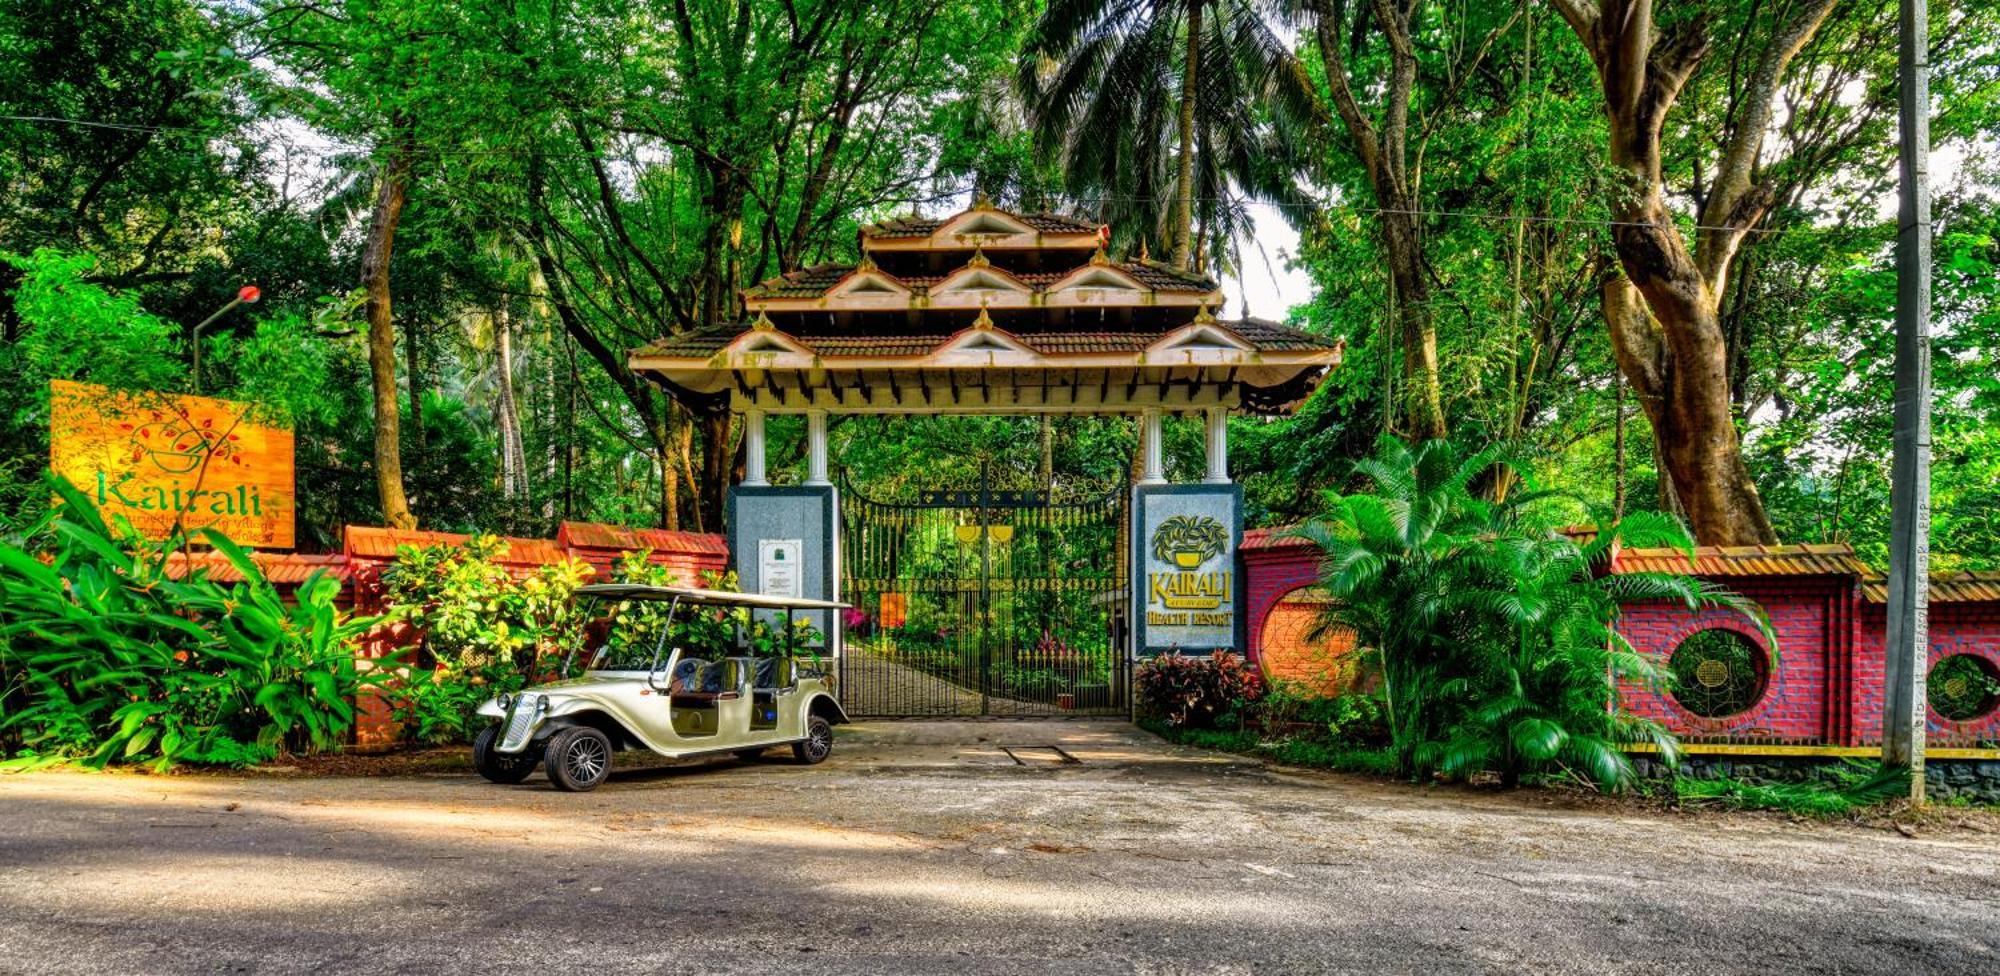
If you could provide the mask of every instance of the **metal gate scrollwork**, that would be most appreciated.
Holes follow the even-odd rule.
[[[844,705],[854,714],[880,717],[1126,715],[1129,668],[1123,642],[1125,579],[1115,552],[1127,505],[1124,484],[1072,500],[1056,500],[1049,490],[996,489],[984,468],[978,486],[962,490],[921,489],[898,501],[875,500],[844,484],[841,499],[843,596],[850,603],[839,685]]]

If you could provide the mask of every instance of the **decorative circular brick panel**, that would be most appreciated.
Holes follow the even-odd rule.
[[[1355,636],[1352,631],[1342,628],[1315,641],[1309,639],[1331,601],[1325,594],[1311,587],[1301,587],[1285,594],[1272,609],[1264,622],[1259,650],[1259,662],[1267,682],[1283,682],[1315,694],[1330,696],[1344,692],[1353,680]]]
[[[1746,712],[1763,698],[1768,682],[1768,655],[1761,647],[1735,630],[1713,628],[1696,632],[1681,642],[1670,657],[1669,667],[1674,679],[1672,694],[1676,702],[1690,713],[1705,718],[1723,718]]]
[[[1968,654],[1956,654],[1942,658],[1931,668],[1927,680],[1927,691],[1931,707],[1944,717],[1955,722],[1975,721],[1991,714],[2000,706],[2000,670],[1984,658]]]

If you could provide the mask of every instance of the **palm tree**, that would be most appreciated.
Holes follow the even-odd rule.
[[[1535,527],[1526,514],[1551,495],[1525,491],[1498,503],[1484,499],[1473,487],[1495,467],[1519,467],[1504,451],[1492,447],[1467,457],[1443,439],[1411,446],[1385,435],[1374,456],[1357,462],[1354,471],[1374,492],[1330,496],[1327,516],[1297,530],[1324,552],[1320,584],[1335,600],[1323,625],[1353,628],[1380,675],[1395,756],[1405,774],[1437,771],[1458,778],[1493,769],[1511,786],[1525,773],[1557,768],[1612,790],[1630,781],[1632,769],[1619,745],[1648,741],[1672,761],[1677,744],[1664,727],[1613,708],[1617,680],[1670,681],[1654,662],[1635,652],[1614,626],[1622,604],[1637,601],[1673,601],[1692,608],[1714,606],[1745,614],[1776,645],[1761,610],[1741,597],[1683,574],[1599,574],[1614,545],[1671,546],[1692,552],[1693,542],[1680,522],[1656,513],[1638,513],[1603,528],[1585,542]]]
[[[1301,127],[1278,123],[1317,112],[1317,102],[1302,66],[1266,18],[1259,0],[1051,0],[1025,41],[1017,82],[1040,150],[1057,156],[1067,192],[1118,226],[1135,226],[1146,239],[1165,239],[1177,267],[1194,269],[1198,253],[1227,263],[1232,242],[1250,223],[1243,206],[1250,198],[1302,204],[1287,134]]]

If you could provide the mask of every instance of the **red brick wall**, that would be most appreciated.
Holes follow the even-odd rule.
[[[1933,603],[1929,609],[1930,666],[1953,654],[1972,654],[2000,666],[2000,604],[1985,602]],[[1868,745],[1881,742],[1885,686],[1886,607],[1881,604],[1863,603],[1856,627],[1857,678],[1853,696],[1857,741]],[[1969,722],[1953,722],[1933,710],[1929,710],[1929,745],[1980,746],[2000,738],[2000,709]]]
[[[1317,580],[1319,549],[1308,545],[1277,545],[1260,548],[1245,548],[1241,550],[1244,567],[1246,628],[1248,647],[1244,649],[1249,661],[1260,662],[1260,649],[1264,644],[1266,624],[1272,611],[1286,595],[1301,587],[1309,586]]]
[[[1845,681],[1849,608],[1855,597],[1851,581],[1841,577],[1818,578],[1742,578],[1726,581],[1738,592],[1764,607],[1778,640],[1777,658],[1768,673],[1763,698],[1744,712],[1723,718],[1702,718],[1682,708],[1665,688],[1627,679],[1620,683],[1621,700],[1633,713],[1658,720],[1681,737],[1692,740],[1815,742],[1841,740],[1847,717],[1844,697],[1829,695]],[[1734,611],[1716,609],[1690,610],[1678,604],[1646,603],[1627,606],[1617,628],[1634,649],[1663,667],[1681,642],[1698,631],[1714,627],[1733,630],[1757,646],[1770,650],[1753,621]]]
[[[1286,685],[1315,696],[1330,697],[1344,693],[1354,685],[1357,662],[1353,655],[1357,635],[1350,629],[1340,628],[1316,640],[1311,638],[1329,604],[1325,596],[1312,587],[1295,589],[1277,602],[1265,619],[1255,657],[1267,682]]]

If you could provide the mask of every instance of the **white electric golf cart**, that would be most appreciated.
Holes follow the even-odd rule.
[[[836,679],[817,650],[799,647],[802,611],[839,612],[845,603],[676,587],[602,583],[579,588],[577,597],[598,602],[603,610],[586,629],[584,673],[495,698],[478,712],[497,721],[475,737],[472,759],[479,774],[494,783],[517,784],[542,765],[551,783],[565,792],[593,790],[607,779],[615,751],[644,748],[671,759],[729,752],[750,759],[775,746],[790,745],[797,762],[816,765],[831,753],[834,725],[849,721],[834,694]],[[682,638],[698,633],[702,647],[669,646],[677,622]]]

